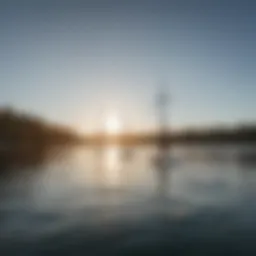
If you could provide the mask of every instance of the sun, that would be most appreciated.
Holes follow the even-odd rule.
[[[109,116],[106,120],[106,130],[108,134],[118,134],[121,130],[121,123],[117,116],[111,115],[113,116]]]

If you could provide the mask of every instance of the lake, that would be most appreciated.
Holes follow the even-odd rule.
[[[256,164],[244,152],[255,152],[255,146],[243,145],[193,146],[173,146],[168,154],[158,151],[156,147],[143,146],[125,149],[117,146],[100,147],[75,147],[68,149],[52,149],[46,159],[30,165],[14,165],[9,173],[7,165],[2,166],[4,173],[0,179],[0,255],[229,255],[256,255]]]

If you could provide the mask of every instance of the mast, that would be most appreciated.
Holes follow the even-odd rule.
[[[160,147],[165,146],[168,144],[167,137],[169,131],[168,128],[169,128],[168,111],[169,107],[170,99],[166,86],[161,86],[157,94],[156,101],[157,108],[158,124],[159,141],[158,142]]]

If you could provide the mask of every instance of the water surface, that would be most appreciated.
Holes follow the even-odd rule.
[[[162,168],[155,159],[160,153],[153,147],[135,147],[128,151],[115,145],[104,148],[90,147],[77,147],[67,150],[54,149],[49,160],[28,166],[15,167],[9,175],[2,175],[0,182],[0,249],[1,255],[140,255],[225,255],[230,252],[234,255],[255,255],[256,223],[255,217],[256,211],[256,167],[250,162],[241,161],[239,154],[247,150],[248,146],[211,146],[173,147],[168,158],[168,168]]]

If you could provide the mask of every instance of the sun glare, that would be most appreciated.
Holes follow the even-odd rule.
[[[116,134],[120,132],[121,128],[121,124],[119,119],[115,116],[111,116],[107,118],[106,123],[106,127],[107,133],[112,134]]]

